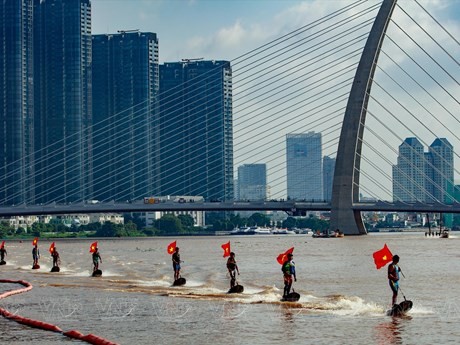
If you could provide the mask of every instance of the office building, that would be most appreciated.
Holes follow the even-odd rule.
[[[332,193],[333,180],[334,176],[335,166],[336,159],[328,156],[324,156],[323,159],[323,196],[326,202],[327,201],[331,201]]]
[[[424,201],[426,192],[425,185],[425,166],[424,147],[417,138],[412,137],[410,138],[406,138],[404,141],[399,147],[397,160],[397,164],[393,166],[393,197],[394,201],[403,201],[407,202]]]
[[[160,65],[160,107],[159,122],[161,154],[158,164],[160,168],[160,195],[194,195],[203,196],[205,200],[233,200],[233,162],[232,105],[232,71],[229,61],[204,61],[200,59],[187,59],[180,62],[171,62]]]
[[[427,202],[437,201],[442,202],[451,203],[455,201],[454,190],[454,184],[453,147],[446,138],[436,138],[430,146],[427,155],[427,181],[426,183],[429,187],[427,195]]]
[[[158,128],[155,116],[158,105],[159,75],[158,39],[155,33],[130,31],[117,34],[93,35],[93,111],[94,125],[93,141],[94,149],[94,198],[98,200],[131,200],[140,199],[146,195],[159,194],[152,184],[159,179],[155,174],[156,162],[155,155],[159,154],[157,142],[159,136],[155,132]]]
[[[238,192],[239,200],[244,200],[257,201],[266,200],[267,196],[267,177],[266,164],[245,164],[238,167]]]
[[[36,202],[72,202],[92,198],[92,159],[91,155],[92,141],[91,127],[92,123],[91,56],[91,0],[35,0],[34,17],[34,69],[35,105],[34,134],[36,154],[35,174],[36,178]]]
[[[321,133],[309,132],[298,134],[287,134],[286,139],[287,151],[287,195],[288,199],[298,200],[319,201],[323,201],[323,185],[322,162],[322,140]]]
[[[0,2],[0,37],[1,41],[0,48],[0,134],[0,204],[5,205],[19,204],[25,202],[34,202],[34,165],[33,154],[34,150],[33,133],[34,90],[33,59],[33,0],[12,0]]]

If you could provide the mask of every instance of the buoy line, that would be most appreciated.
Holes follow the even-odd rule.
[[[41,321],[23,317],[19,315],[13,314],[4,308],[0,308],[0,314],[4,317],[11,320],[31,327],[53,332],[60,333],[70,338],[79,340],[96,345],[118,345],[118,344],[93,334],[89,334],[85,335],[76,330],[72,330],[65,332],[60,328],[54,324],[43,322]],[[22,280],[18,280],[16,281],[12,280],[0,279],[0,283],[8,283],[19,284],[25,287],[14,290],[11,290],[0,294],[0,299],[3,299],[9,296],[29,291],[34,287],[29,282]]]

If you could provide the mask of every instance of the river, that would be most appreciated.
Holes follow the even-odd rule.
[[[0,306],[20,315],[56,324],[65,331],[76,329],[85,334],[92,333],[121,344],[281,344],[460,344],[460,307],[457,290],[460,286],[460,234],[447,239],[425,237],[423,233],[379,233],[356,237],[315,239],[308,235],[269,235],[127,239],[98,239],[102,261],[103,277],[90,278],[92,263],[89,248],[94,239],[55,241],[61,257],[61,273],[49,273],[53,261],[48,252],[50,241],[38,241],[42,256],[39,270],[32,270],[31,241],[6,241],[7,265],[0,266],[1,278],[30,281],[34,287],[30,292],[0,300]],[[415,304],[406,318],[395,318],[384,315],[392,298],[386,275],[386,267],[377,271],[371,255],[386,243],[393,253],[400,255],[400,266],[405,276],[400,283],[402,293]],[[3,319],[0,323],[0,342],[11,344],[50,344],[81,343],[58,334],[34,329]],[[280,303],[283,286],[281,269],[275,258],[290,247],[295,247],[294,254],[298,280],[293,287],[302,296],[298,303]],[[221,245],[229,241],[235,254],[241,273],[237,280],[246,288],[241,295],[226,294],[229,284]],[[182,276],[187,279],[187,285],[173,288],[171,258],[166,249],[168,244],[175,240],[180,248],[182,263]],[[17,287],[9,284],[1,284],[2,291]]]

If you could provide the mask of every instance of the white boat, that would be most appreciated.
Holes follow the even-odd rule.
[[[254,231],[255,234],[263,235],[267,235],[271,234],[271,229],[263,227],[259,227],[257,226],[255,227],[250,227],[251,231]]]
[[[292,235],[297,234],[294,231],[286,229],[275,229],[270,233],[277,235]]]
[[[228,234],[233,235],[253,235],[255,234],[254,230],[249,227],[241,227],[233,230]]]

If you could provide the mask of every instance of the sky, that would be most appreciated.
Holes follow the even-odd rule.
[[[310,20],[319,18],[353,1],[346,0],[184,0],[92,0],[92,34],[115,33],[119,30],[128,30],[135,29],[157,33],[160,43],[160,62],[179,61],[183,58],[195,58],[231,60],[241,54],[261,45],[269,40],[306,24]],[[460,0],[419,0],[425,7],[434,11],[440,20],[460,20]]]
[[[203,58],[207,60],[232,60],[270,41],[354,2],[349,0],[176,0],[92,0],[92,34],[115,33],[119,30],[131,30],[138,29],[145,32],[155,32],[159,39],[159,53],[160,63],[178,61],[182,59]],[[439,21],[451,31],[456,37],[460,37],[460,0],[417,0]],[[391,163],[395,164],[395,153],[389,152],[392,162],[384,162],[387,174],[391,174]],[[401,138],[411,136],[407,130],[399,128]],[[420,23],[427,26],[434,24],[426,19],[421,19]],[[414,0],[399,0],[400,4],[406,5]],[[387,63],[381,58],[379,61],[384,69]],[[392,143],[396,150],[400,143],[396,140]],[[396,56],[397,61],[403,61],[405,56]],[[452,142],[459,152],[460,144]],[[385,44],[389,51],[391,45],[386,40]],[[380,3],[380,0],[370,0],[370,3]],[[456,166],[460,165],[460,159],[456,160]],[[431,143],[432,138],[428,137],[427,142]],[[388,69],[394,68],[390,62]],[[389,126],[399,127],[397,123]],[[415,12],[415,16],[422,14]],[[460,174],[456,174],[458,179]]]

